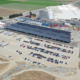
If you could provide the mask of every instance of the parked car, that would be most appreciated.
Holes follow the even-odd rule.
[[[23,43],[21,46],[20,44],[20,47],[24,45]]]
[[[14,57],[10,56],[8,57],[11,59]]]
[[[15,51],[18,52],[18,50]]]
[[[17,52],[21,55],[23,53],[21,52]]]
[[[27,47],[25,46],[24,44],[23,48]]]
[[[25,41],[25,39],[23,42],[29,43],[29,41]]]

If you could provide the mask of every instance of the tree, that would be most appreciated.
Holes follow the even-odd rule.
[[[14,18],[15,17],[22,16],[22,13],[18,14],[15,14],[9,15],[9,18]]]
[[[19,15],[22,16],[23,16],[21,12]]]
[[[32,15],[32,12],[30,12],[30,15]]]
[[[0,20],[4,19],[2,18],[4,17],[0,17]]]

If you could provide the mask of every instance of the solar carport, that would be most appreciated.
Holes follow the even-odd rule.
[[[61,41],[65,42],[70,43],[71,39],[70,41],[70,34],[71,32],[60,30],[58,30],[46,27],[39,26],[27,24],[26,23],[22,23],[18,22],[19,23],[9,25],[8,27],[8,25],[4,26],[6,29],[9,29],[18,31],[27,33],[39,36],[47,38]]]

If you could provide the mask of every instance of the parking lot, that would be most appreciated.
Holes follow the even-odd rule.
[[[57,41],[57,43],[43,39],[35,37],[34,37],[27,35],[19,34],[14,32],[14,34],[10,35],[8,35],[7,31],[3,31],[5,32],[0,33],[0,43],[2,43],[2,46],[0,48],[0,55],[2,55],[6,57],[11,58],[11,59],[16,61],[19,60],[24,60],[28,63],[32,64],[33,63],[37,63],[35,64],[40,65],[41,62],[42,65],[51,66],[60,66],[68,68],[77,68],[78,62],[78,57],[79,49],[75,47],[72,47],[68,45],[68,47],[66,44],[66,46],[62,43],[58,43]],[[3,45],[6,44],[8,45]],[[7,44],[8,43],[10,44]]]

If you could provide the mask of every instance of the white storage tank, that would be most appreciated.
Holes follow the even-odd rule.
[[[49,10],[48,12],[49,16],[49,19],[54,19],[53,15],[53,11]]]
[[[51,9],[48,8],[50,7],[46,7],[47,11],[48,11],[49,19],[54,19],[53,12],[53,10]]]

